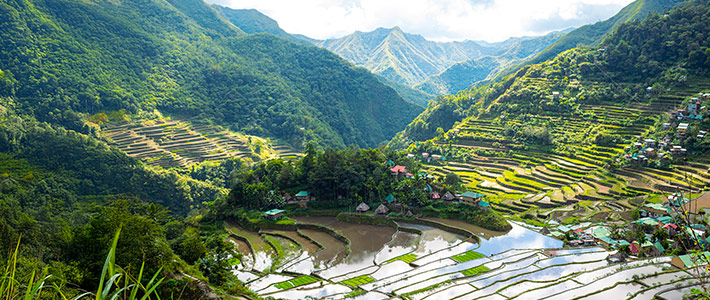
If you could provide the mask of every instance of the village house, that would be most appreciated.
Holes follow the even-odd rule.
[[[667,215],[668,213],[668,208],[661,204],[655,203],[648,203],[643,206],[641,213],[643,216],[648,217],[656,218]]]
[[[678,137],[680,138],[684,137],[688,130],[689,124],[690,123],[680,123],[677,128],[677,130],[676,132]]]
[[[698,254],[692,253],[694,254],[687,254],[679,256],[673,257],[671,261],[672,265],[680,269],[685,269],[692,268],[696,266],[706,265],[710,260],[710,252],[703,252]]]
[[[274,220],[278,219],[282,217],[285,211],[280,209],[272,209],[263,213],[264,217],[265,217],[270,220]]]
[[[406,166],[397,165],[391,168],[390,167],[391,175],[394,177],[401,177],[406,175],[407,173],[407,171]]]
[[[556,92],[552,92],[552,98],[554,99],[558,99],[560,97],[560,93],[555,91]]]
[[[710,192],[705,192],[700,196],[685,203],[681,207],[681,211],[686,212],[688,217],[691,221],[698,221],[703,220],[707,217],[707,212],[710,211]]]
[[[656,145],[656,141],[653,139],[644,139],[644,146],[647,147],[655,147]]]
[[[389,203],[393,203],[397,201],[396,197],[392,196],[394,195],[390,193],[385,199],[386,202]]]
[[[299,201],[306,201],[306,202],[311,200],[311,197],[310,192],[306,191],[301,191],[295,195],[295,198]]]
[[[482,199],[485,195],[478,193],[468,191],[464,193],[463,193],[459,199],[461,203],[472,205],[474,205],[478,204],[478,201]]]

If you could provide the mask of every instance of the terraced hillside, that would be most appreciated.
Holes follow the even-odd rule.
[[[429,172],[440,175],[452,172],[457,173],[469,189],[486,195],[493,203],[495,209],[510,214],[521,214],[530,211],[546,215],[553,209],[568,206],[568,213],[559,213],[555,216],[605,216],[616,213],[619,217],[635,205],[630,200],[642,201],[648,194],[682,191],[699,191],[710,185],[710,176],[706,176],[709,165],[705,159],[688,163],[681,160],[669,170],[656,169],[642,164],[624,164],[618,168],[629,148],[642,139],[655,132],[671,111],[680,107],[682,102],[702,91],[710,90],[708,79],[695,79],[686,87],[674,89],[653,97],[643,97],[641,101],[619,104],[610,101],[580,106],[574,114],[543,111],[513,120],[480,117],[466,119],[429,147],[417,148],[424,151],[449,155],[447,164],[432,164],[427,166]],[[551,143],[542,146],[527,143],[520,131],[546,130]],[[545,78],[525,78],[527,84],[544,84]],[[596,137],[599,135],[611,138],[606,140]]]
[[[167,168],[172,167],[184,167],[205,161],[217,161],[234,157],[247,158],[253,161],[269,158],[278,157],[292,158],[301,155],[286,144],[280,143],[272,147],[270,142],[262,138],[234,133],[216,126],[176,120],[151,123],[134,123],[119,125],[110,125],[102,131],[103,136],[130,156],[144,160],[148,164]]]
[[[389,243],[377,250],[374,261],[354,263],[348,257],[341,263],[317,270],[307,267],[293,268],[268,274],[260,274],[241,267],[234,271],[250,288],[261,296],[282,299],[305,299],[311,297],[319,299],[390,299],[394,298],[411,299],[616,299],[675,299],[699,284],[690,270],[682,270],[672,267],[670,257],[637,260],[620,264],[610,263],[607,259],[612,252],[597,247],[568,249],[560,249],[561,242],[516,224],[511,232],[478,242],[427,226],[399,223],[398,228],[407,228],[408,234],[416,237],[417,242],[404,248],[392,246],[402,232],[398,231]],[[438,239],[429,239],[430,234],[438,235]]]

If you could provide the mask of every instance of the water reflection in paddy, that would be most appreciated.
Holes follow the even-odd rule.
[[[514,223],[511,223],[512,227],[511,231],[504,235],[492,237],[487,240],[481,240],[481,246],[476,251],[487,256],[505,251],[511,249],[532,249],[555,248],[560,248],[564,245],[562,241],[549,237]]]
[[[350,254],[340,263],[323,271],[319,271],[319,275],[325,278],[329,278],[359,270],[375,265],[375,255],[383,248],[385,244],[391,242],[396,231],[393,227],[348,223],[340,221],[332,217],[296,217],[295,220],[300,223],[319,224],[331,228],[344,235],[350,242]]]
[[[395,234],[391,242],[387,243],[379,252],[376,256],[375,261],[378,265],[391,259],[414,251],[417,247],[419,235],[411,233],[399,231],[395,233]]]

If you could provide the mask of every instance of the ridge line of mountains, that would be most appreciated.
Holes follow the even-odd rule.
[[[623,8],[615,15],[607,20],[583,26],[577,29],[571,28],[540,36],[511,38],[502,42],[492,43],[468,40],[460,42],[435,42],[427,40],[420,35],[406,33],[396,26],[392,28],[379,28],[369,32],[358,31],[343,37],[324,40],[311,39],[302,35],[291,35],[279,27],[276,21],[253,9],[236,10],[215,5],[212,6],[219,11],[229,20],[247,33],[269,33],[299,43],[309,43],[330,50],[356,65],[367,69],[382,78],[384,82],[393,87],[410,101],[424,106],[435,95],[445,95],[452,94],[481,82],[491,82],[511,73],[525,65],[539,63],[552,58],[563,51],[582,45],[594,45],[599,43],[617,27],[621,24],[644,17],[653,12],[661,12],[669,9],[683,1],[677,0],[637,0]]]

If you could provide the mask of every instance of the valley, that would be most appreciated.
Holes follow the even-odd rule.
[[[277,22],[256,9],[236,9],[197,0],[142,1],[10,0],[0,4],[0,131],[0,299],[405,299],[706,299],[710,294],[710,109],[710,2],[706,0],[635,0],[607,20],[569,30],[557,19],[555,28],[518,31],[519,35],[496,43],[468,40],[439,42],[402,30],[403,26],[378,24],[379,29],[320,40],[284,31]]]

